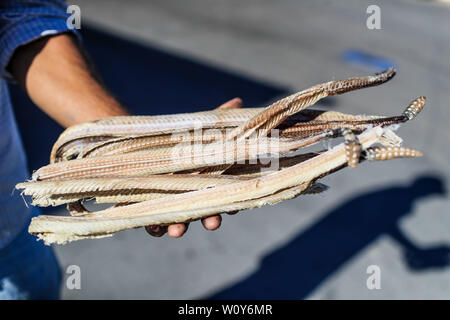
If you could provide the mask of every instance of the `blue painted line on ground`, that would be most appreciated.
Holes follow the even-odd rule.
[[[366,69],[369,69],[376,72],[383,71],[391,67],[396,67],[396,65],[393,61],[386,58],[369,53],[360,50],[350,49],[352,50],[347,50],[342,53],[341,58],[344,62]]]

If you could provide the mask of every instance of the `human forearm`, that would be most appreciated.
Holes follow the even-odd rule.
[[[86,57],[71,36],[67,34],[46,38],[42,38],[20,48],[15,53],[10,64],[10,70],[17,81],[26,91],[35,104],[64,127],[91,120],[112,116],[126,115],[127,113],[117,100],[109,94],[102,84],[100,79]]]

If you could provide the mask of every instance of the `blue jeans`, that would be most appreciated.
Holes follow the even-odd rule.
[[[21,299],[59,299],[62,275],[59,265],[54,254],[53,249],[49,246],[45,246],[42,241],[37,241],[35,236],[30,235],[27,231],[28,223],[26,226],[10,244],[4,248],[0,250],[0,300]],[[39,209],[33,208],[33,217],[39,213]]]
[[[8,92],[5,81],[0,78],[0,299],[58,299],[61,281],[61,272],[51,247],[45,246],[42,241],[37,242],[36,237],[28,234],[27,230],[31,216],[37,216],[40,212],[37,207],[26,207],[19,191],[12,192],[16,184],[26,180],[29,176],[27,168],[25,154],[12,110]]]

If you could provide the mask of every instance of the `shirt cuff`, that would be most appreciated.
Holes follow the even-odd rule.
[[[70,29],[67,25],[65,20],[50,18],[41,18],[31,19],[18,24],[8,29],[4,35],[3,34],[0,40],[0,77],[12,81],[14,80],[11,74],[8,72],[7,67],[16,49],[21,46],[29,43],[39,38],[68,32],[75,34],[79,41],[81,41],[81,37],[79,33],[76,29]]]

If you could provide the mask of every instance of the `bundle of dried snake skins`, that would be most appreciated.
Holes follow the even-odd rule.
[[[371,76],[353,78],[320,84],[282,99],[265,108],[219,108],[212,111],[162,116],[137,116],[109,118],[69,127],[57,140],[51,153],[50,164],[34,172],[32,180],[16,185],[27,195],[31,195],[34,205],[45,206],[67,204],[71,216],[40,216],[33,219],[28,231],[49,243],[64,243],[78,239],[110,236],[119,231],[149,225],[163,225],[192,221],[218,213],[253,208],[275,203],[307,193],[318,193],[326,188],[316,180],[346,166],[355,167],[362,160],[384,160],[396,158],[421,156],[421,152],[401,146],[402,139],[393,132],[394,125],[413,119],[425,105],[425,97],[414,99],[400,116],[383,116],[350,115],[337,112],[305,109],[322,98],[384,83],[395,75],[395,71],[391,69]],[[331,149],[301,154],[299,150],[324,140],[343,136],[344,141]],[[91,212],[84,208],[83,200],[94,199],[99,203],[112,203],[117,204],[107,209]]]

